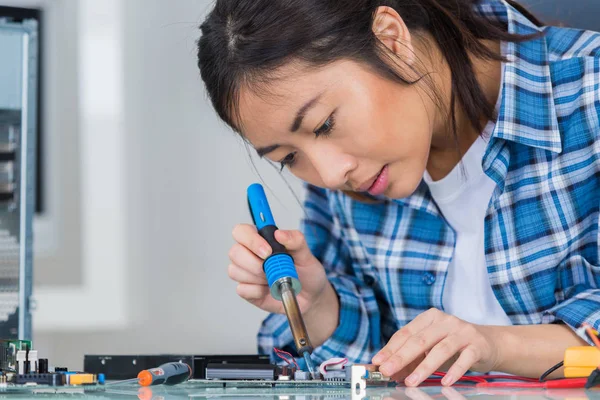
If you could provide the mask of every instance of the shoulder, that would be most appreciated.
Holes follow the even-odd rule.
[[[550,27],[546,29],[547,35],[546,39],[549,53],[549,68],[557,120],[561,131],[564,150],[568,152],[570,148],[580,148],[597,140],[600,134],[600,33],[591,31],[556,27]]]
[[[558,62],[574,58],[583,57],[600,57],[600,33],[593,31],[563,27],[557,27],[552,26],[544,28],[545,36],[548,50],[549,62]]]

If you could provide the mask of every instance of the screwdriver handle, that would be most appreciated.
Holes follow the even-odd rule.
[[[188,364],[176,362],[170,362],[161,365],[158,367],[140,371],[138,375],[139,384],[142,386],[152,386],[161,384],[170,385],[178,384],[186,381],[192,377],[192,369]]]

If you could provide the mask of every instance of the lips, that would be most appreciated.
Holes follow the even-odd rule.
[[[384,166],[379,172],[367,181],[360,186],[357,190],[359,192],[365,192],[369,191],[381,174],[385,168],[387,166]]]
[[[375,181],[368,190],[369,194],[373,196],[377,196],[383,194],[387,189],[389,182],[389,174],[388,167],[386,164],[383,168],[375,180]]]

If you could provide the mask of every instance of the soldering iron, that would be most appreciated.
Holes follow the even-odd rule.
[[[282,301],[298,354],[304,358],[311,376],[315,379],[315,369],[310,356],[313,350],[297,301],[296,296],[301,292],[301,284],[298,278],[293,259],[284,246],[275,240],[274,233],[277,229],[263,186],[257,183],[249,186],[247,190],[247,197],[250,213],[260,235],[268,242],[272,249],[272,253],[263,263],[263,268],[266,275],[272,298]]]

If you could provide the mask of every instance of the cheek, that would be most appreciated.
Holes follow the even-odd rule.
[[[417,91],[410,88],[403,88],[394,99],[381,106],[373,120],[373,141],[379,145],[393,159],[411,160],[415,161],[420,160],[425,165],[431,141],[431,126],[427,111]]]
[[[309,163],[302,163],[304,164],[298,167],[295,167],[289,170],[291,174],[303,181],[315,186],[320,187],[326,187],[320,176],[317,172],[315,168]]]

